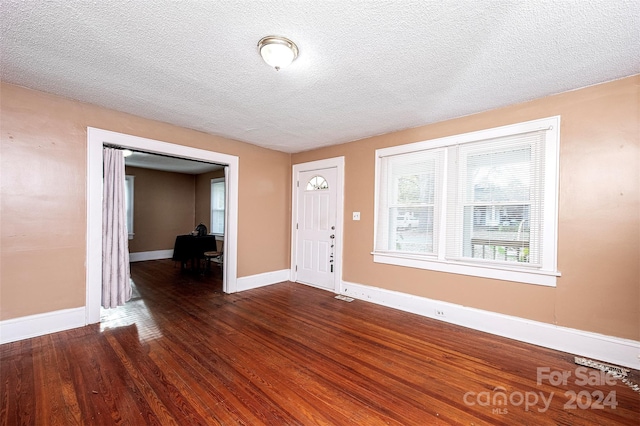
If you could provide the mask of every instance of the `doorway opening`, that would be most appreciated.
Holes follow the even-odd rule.
[[[223,270],[223,292],[228,293],[235,293],[237,288],[237,223],[238,201],[238,157],[191,147],[89,127],[87,133],[87,256],[85,320],[87,324],[100,322],[101,289],[102,285],[102,166],[103,144],[112,145],[153,154],[219,164],[226,168],[225,176],[226,220],[224,225],[225,245],[225,264]]]

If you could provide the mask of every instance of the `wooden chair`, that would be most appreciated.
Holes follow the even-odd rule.
[[[216,251],[207,251],[203,253],[206,262],[206,266],[207,270],[211,270],[210,269],[211,262],[216,261],[214,262],[218,263],[222,273],[223,263],[223,258],[224,240],[216,240]]]

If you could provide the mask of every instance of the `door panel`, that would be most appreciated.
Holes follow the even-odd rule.
[[[336,189],[337,173],[336,167],[318,170],[300,172],[298,176],[297,196],[298,202],[298,210],[296,258],[298,259],[297,270],[297,281],[334,290],[334,283],[335,236],[337,193]]]

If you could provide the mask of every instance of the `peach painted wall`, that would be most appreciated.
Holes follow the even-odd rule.
[[[83,307],[85,303],[87,152],[87,126],[238,156],[239,162],[238,278],[289,268],[290,224],[290,155],[219,137],[135,116],[8,84],[0,83],[0,170],[1,176],[0,199],[0,320],[70,308]]]
[[[345,204],[343,280],[398,291],[471,307],[618,337],[640,340],[640,126],[639,121],[640,75],[457,119],[293,155],[292,164],[345,155]],[[374,263],[372,257],[374,226],[374,153],[376,149],[432,139],[516,123],[561,114],[558,268],[562,274],[555,288],[464,276]],[[361,211],[361,222],[349,220],[352,211]]]
[[[134,183],[134,237],[129,242],[129,249],[131,253],[173,249],[176,237],[191,232],[195,227],[194,219],[195,215],[195,175],[169,172],[126,166],[126,174],[135,176]]]

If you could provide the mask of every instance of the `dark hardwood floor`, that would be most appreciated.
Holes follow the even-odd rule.
[[[357,300],[350,303],[336,300],[331,293],[288,282],[231,295],[223,295],[218,274],[199,275],[181,271],[170,261],[152,261],[131,264],[137,294],[126,306],[105,312],[100,324],[0,346],[1,425],[213,425],[217,424],[274,425],[430,425],[434,424],[567,425],[640,424],[640,395],[621,383],[611,384],[593,376],[591,385],[580,386],[575,376],[576,366],[571,355],[505,339]],[[537,367],[546,368],[552,378],[564,371],[572,372],[566,384],[537,383]]]

